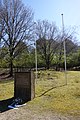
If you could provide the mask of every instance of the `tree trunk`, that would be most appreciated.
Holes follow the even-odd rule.
[[[11,58],[10,63],[10,77],[14,76],[13,75],[13,62]]]
[[[50,59],[48,57],[46,60],[46,69],[49,69],[50,67]]]
[[[10,51],[10,72],[9,73],[11,78],[13,75],[13,51]]]

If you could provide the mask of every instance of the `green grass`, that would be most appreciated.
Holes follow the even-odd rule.
[[[78,71],[71,71],[67,72],[67,85],[64,84],[66,83],[65,80],[64,74],[63,72],[47,71],[39,71],[38,76],[38,77],[35,90],[35,99],[27,103],[27,106],[24,107],[24,109],[29,109],[36,113],[38,112],[39,113],[47,111],[50,111],[58,113],[71,115],[76,116],[80,116],[80,72]],[[13,82],[8,82],[10,83],[0,83],[0,100],[8,98],[13,96]]]

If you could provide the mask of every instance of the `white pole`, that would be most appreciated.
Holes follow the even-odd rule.
[[[35,61],[36,73],[36,81],[37,79],[37,50],[36,43],[36,39],[35,41]]]
[[[35,38],[35,44],[34,42],[35,48],[35,64],[36,74],[36,78],[35,83],[37,83],[37,77],[38,79],[37,74],[37,48],[36,39],[36,35]],[[34,30],[36,27],[36,22],[34,22]],[[35,33],[34,32],[34,34],[35,34]]]
[[[64,40],[64,58],[65,70],[65,76],[66,86],[67,84],[67,74],[66,61],[66,49],[65,38]],[[63,14],[61,14],[62,18],[62,38],[64,35],[64,23]]]

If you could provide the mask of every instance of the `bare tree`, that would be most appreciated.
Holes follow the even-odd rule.
[[[36,24],[36,28],[37,42],[36,40],[37,46],[37,51],[43,60],[45,64],[45,66],[48,70],[49,69],[52,62],[54,59],[55,66],[56,64],[56,71],[57,69],[57,68],[64,67],[64,47],[63,43],[64,45],[64,41],[65,39],[66,47],[66,54],[68,54],[73,51],[77,48],[76,44],[72,41],[74,40],[74,35],[75,31],[73,29],[71,33],[70,29],[66,31],[65,29],[64,34],[65,35],[62,35],[60,29],[59,31],[54,23],[52,23],[52,24],[45,20],[46,21],[41,21],[39,20]]]
[[[55,50],[57,47],[57,41],[56,43],[57,37],[57,28],[55,24],[54,23],[50,24],[49,22],[45,20],[46,21],[38,21],[36,24],[36,30],[37,40],[38,38],[37,43],[37,50],[41,55],[41,56],[45,62],[45,65],[47,69],[49,69],[53,58],[53,53],[54,55]]]
[[[33,22],[33,13],[31,9],[32,8],[26,7],[22,4],[21,0],[3,0],[3,2],[2,6],[0,10],[0,20],[3,22],[0,22],[1,27],[2,25],[3,31],[1,35],[1,38],[3,42],[7,45],[10,58],[10,74],[12,77],[13,71],[13,62],[14,56],[16,49],[21,41],[25,42],[26,41],[32,39]]]
[[[75,41],[76,41],[76,38],[75,38],[75,30],[73,28],[71,32],[69,27],[69,30],[67,31],[65,29],[64,34],[61,35],[61,32],[58,38],[58,48],[57,48],[56,54],[55,54],[57,59],[56,61],[57,64],[56,64],[56,70],[57,70],[57,67],[59,69],[60,67],[64,67],[64,40],[65,40],[65,49],[66,49],[66,60],[68,55],[69,57],[70,53],[73,53],[76,52],[78,48],[77,44],[76,43]],[[69,31],[69,32],[68,32]]]

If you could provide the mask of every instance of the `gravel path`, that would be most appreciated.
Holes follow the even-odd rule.
[[[9,110],[5,112],[1,113],[0,114],[0,120],[80,120],[80,116],[79,118],[75,117],[76,118],[69,116],[63,116],[55,114],[51,112],[40,113],[38,114],[35,113],[35,114],[31,111],[27,109],[23,109],[25,108],[23,106],[22,108]]]

